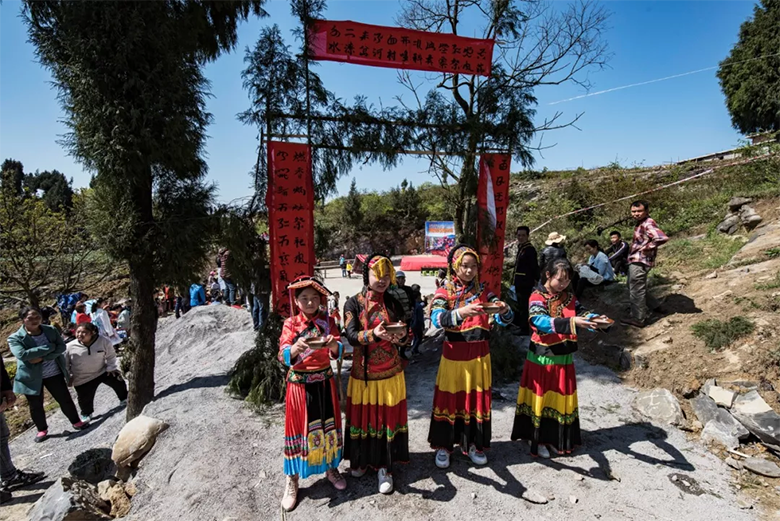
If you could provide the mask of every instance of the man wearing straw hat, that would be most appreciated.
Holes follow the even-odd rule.
[[[553,232],[549,234],[545,244],[548,246],[541,251],[539,267],[544,272],[550,262],[559,258],[567,258],[566,250],[563,246],[566,240],[566,236],[562,235],[557,232]]]

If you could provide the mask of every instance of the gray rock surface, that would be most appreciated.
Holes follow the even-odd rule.
[[[740,443],[738,438],[733,434],[731,429],[727,426],[722,424],[716,420],[712,420],[707,423],[701,433],[701,441],[706,444],[714,443],[722,446],[728,449],[736,449]]]
[[[86,482],[64,477],[55,482],[43,495],[35,505],[29,516],[29,521],[91,521],[112,519],[108,513],[110,509],[109,505],[99,497],[96,487]]]
[[[710,386],[708,390],[708,395],[719,407],[731,408],[737,393],[716,385],[714,386]]]
[[[780,445],[780,415],[774,412],[768,404],[763,399],[757,391],[751,391],[751,392],[738,396],[735,401],[731,411],[735,418],[754,435],[766,443],[774,445]]]
[[[743,206],[752,202],[752,199],[743,197],[733,197],[728,201],[728,206],[730,211],[735,212],[739,211]]]
[[[771,478],[780,478],[780,467],[774,463],[765,459],[752,457],[747,459],[743,463],[743,467],[754,473]]]
[[[683,423],[684,419],[683,412],[677,399],[669,390],[660,388],[639,393],[633,403],[633,408],[646,418],[662,423],[674,425],[679,425]]]
[[[411,463],[394,469],[396,492],[388,497],[378,493],[375,472],[357,480],[348,475],[348,489],[337,493],[323,475],[301,480],[300,504],[287,519],[338,519],[342,521],[482,518],[509,519],[557,519],[646,520],[648,511],[658,520],[681,519],[688,521],[753,521],[754,514],[738,509],[727,466],[700,444],[689,441],[681,430],[637,421],[630,408],[637,393],[624,385],[610,369],[590,365],[575,355],[583,447],[572,455],[542,462],[529,456],[527,444],[510,440],[515,410],[514,400],[494,403],[492,418],[493,435],[488,465],[476,467],[467,459],[454,454],[450,470],[437,469],[427,440],[432,395],[439,363],[440,344],[422,345],[423,353],[406,371]],[[143,460],[133,481],[137,489],[127,521],[278,520],[284,482],[283,467],[284,408],[280,405],[258,414],[225,393],[226,373],[243,351],[253,344],[250,314],[221,306],[196,308],[180,320],[162,319],[157,334],[156,398],[143,412],[170,425]],[[110,447],[124,422],[121,414],[110,412],[117,400],[110,389],[100,388],[96,401],[97,425],[80,436],[51,439],[42,444],[33,444],[31,431],[11,443],[11,451],[21,467],[45,470],[52,477],[64,475],[75,456],[91,447]],[[671,471],[684,473],[715,493],[698,496],[681,492],[667,477]],[[539,506],[519,499],[527,489],[564,499],[572,494],[581,499],[576,506],[562,499]],[[49,418],[52,433],[59,433],[68,423],[59,411]],[[515,398],[517,382],[493,385],[504,396]],[[10,516],[5,505],[0,510],[0,520],[18,521],[27,515]],[[335,279],[328,279],[330,289],[346,294]],[[351,365],[347,361],[343,368],[345,376]]]
[[[764,220],[752,207],[747,206],[743,206],[739,212],[739,218],[742,225],[749,230],[751,230],[757,226]]]
[[[717,225],[717,230],[725,234],[732,235],[738,231],[741,225],[741,220],[739,216],[734,214],[728,214],[724,220]]]
[[[717,422],[719,429],[740,440],[746,440],[751,433],[726,410],[717,406],[713,400],[707,396],[700,395],[689,401],[691,406],[699,421],[705,426],[711,422]]]

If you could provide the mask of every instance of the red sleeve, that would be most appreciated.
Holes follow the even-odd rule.
[[[284,351],[286,347],[292,345],[295,334],[293,324],[294,316],[285,320],[282,332],[280,336],[280,342],[278,355],[278,359],[281,363],[285,363],[284,356]]]

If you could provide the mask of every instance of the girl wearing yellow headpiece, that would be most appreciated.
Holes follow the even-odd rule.
[[[403,320],[404,310],[401,304],[386,291],[395,283],[395,270],[389,258],[373,254],[363,270],[364,288],[359,294],[349,299],[345,305],[345,331],[350,344],[355,347],[350,378],[348,383],[345,429],[344,458],[350,460],[352,477],[362,477],[369,467],[377,470],[379,490],[383,495],[393,492],[392,463],[408,462],[408,428],[404,366],[397,347],[408,344],[413,336],[408,325],[398,326],[399,333],[391,325]]]

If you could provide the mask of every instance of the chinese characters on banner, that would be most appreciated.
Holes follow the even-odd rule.
[[[481,262],[480,279],[485,285],[485,289],[500,297],[504,255],[503,255],[506,219],[509,198],[510,164],[510,156],[506,154],[483,154],[480,159],[477,201],[479,215],[477,231],[478,250]]]
[[[314,250],[313,195],[310,148],[304,144],[268,141],[268,178],[266,200],[269,216],[269,235],[273,309],[283,316],[290,316],[290,302],[286,287],[289,282],[302,275],[313,275],[315,260]]]
[[[494,40],[469,38],[454,35],[413,30],[404,28],[377,26],[348,21],[334,21],[316,20],[312,24],[309,34],[309,49],[313,59],[345,62],[382,67],[475,75],[490,76],[491,70]]]

